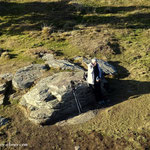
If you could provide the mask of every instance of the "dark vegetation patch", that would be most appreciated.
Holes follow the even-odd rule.
[[[27,2],[23,3],[9,2],[0,2],[1,9],[0,10],[0,16],[6,19],[1,19],[0,26],[2,33],[14,35],[22,33],[25,31],[31,31],[35,30],[40,31],[42,26],[46,25],[47,26],[53,26],[53,31],[55,32],[59,30],[67,31],[71,30],[76,29],[76,25],[83,24],[87,26],[100,25],[108,24],[110,28],[123,28],[121,29],[127,28],[136,29],[141,28],[146,29],[150,27],[149,22],[150,21],[149,16],[149,11],[145,12],[140,12],[143,8],[145,10],[149,10],[149,6],[123,6],[113,7],[115,6],[105,7],[87,6],[74,3],[73,4],[68,1],[61,1],[57,2]],[[128,15],[124,16],[118,16],[118,14],[124,14],[129,13]],[[139,11],[138,13],[133,11]]]

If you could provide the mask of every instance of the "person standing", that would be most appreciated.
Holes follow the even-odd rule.
[[[98,63],[97,64],[97,60],[98,59],[94,58],[90,61],[92,62],[88,64],[88,70],[87,81],[89,85],[92,89],[95,95],[96,102],[100,103],[98,104],[103,104],[104,102],[102,98],[101,85],[102,75],[102,71]]]

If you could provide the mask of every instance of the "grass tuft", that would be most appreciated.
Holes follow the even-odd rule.
[[[45,36],[49,36],[51,32],[52,34],[53,30],[53,27],[51,26],[46,26],[42,27],[42,35]]]

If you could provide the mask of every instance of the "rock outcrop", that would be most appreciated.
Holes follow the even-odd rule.
[[[83,71],[81,67],[78,66],[73,64],[74,63],[71,63],[66,60],[59,60],[55,59],[53,54],[45,54],[42,58],[45,62],[50,68],[54,68],[62,70],[70,70],[74,71],[75,70],[79,71]],[[117,71],[114,66],[113,66],[109,63],[103,60],[99,59],[97,59],[97,61],[101,68],[104,73],[108,75],[113,75],[117,74]],[[89,64],[91,60],[83,57],[78,56],[80,57],[78,57],[74,58],[74,61],[79,62],[87,69],[87,65]]]
[[[51,68],[53,68],[63,70],[80,71],[82,71],[82,69],[80,67],[73,64],[66,60],[58,60],[54,58],[53,54],[47,54],[42,57],[46,64]]]
[[[14,76],[12,82],[13,86],[17,89],[25,89],[31,87],[36,80],[42,76],[45,71],[47,71],[47,66],[45,65],[36,64],[32,64],[28,66],[23,68],[19,69]]]
[[[117,73],[117,72],[116,68],[109,63],[103,60],[99,59],[97,59],[97,61],[100,67],[105,74],[110,75],[116,75]],[[86,58],[81,57],[77,57],[73,59],[77,62],[80,62],[87,70],[87,65],[89,64],[91,60]]]
[[[5,99],[12,99],[16,98],[17,100],[20,99],[19,103],[28,118],[35,123],[40,124],[44,124],[49,122],[51,124],[55,123],[59,121],[65,120],[70,117],[79,112],[78,110],[75,99],[72,89],[71,85],[71,81],[75,81],[76,89],[75,91],[77,99],[79,99],[82,107],[86,110],[90,110],[88,108],[90,103],[94,103],[95,97],[92,92],[87,83],[81,79],[83,79],[84,71],[81,67],[71,63],[66,60],[56,60],[52,54],[43,54],[45,55],[41,58],[46,61],[44,65],[38,64],[32,64],[28,66],[22,68],[17,71],[15,75],[8,74],[0,75],[1,80],[0,85],[0,104],[3,104]],[[108,63],[102,60],[97,60],[100,66],[105,74],[115,74],[116,72],[114,67]],[[67,72],[60,72],[51,76],[44,77],[44,73],[50,68],[48,67],[63,70],[70,70]],[[18,90],[6,98],[6,91],[8,87],[8,83],[12,83],[11,86]],[[87,67],[87,64],[91,61],[85,58],[79,57],[74,61],[79,61]],[[90,116],[87,119],[88,120],[94,116],[93,112],[90,112]],[[80,123],[80,119],[77,117],[75,120]],[[66,122],[70,122],[71,125],[74,120],[69,120]],[[87,115],[82,115],[84,119],[86,122],[86,116]],[[24,94],[26,90],[24,90],[28,88],[28,92]],[[19,90],[24,92],[18,92]]]
[[[32,88],[29,92],[24,95],[23,96],[20,102],[20,106],[21,104],[25,109],[26,114],[29,119],[36,123],[42,124],[48,122],[48,121],[52,123],[55,122],[65,119],[70,116],[74,114],[72,113],[78,112],[72,91],[70,83],[73,80],[77,82],[77,84],[76,95],[79,100],[83,108],[84,107],[95,100],[94,99],[93,95],[89,89],[87,83],[80,81],[79,81],[83,75],[83,72],[78,72],[74,74],[70,72],[61,72],[43,79]]]

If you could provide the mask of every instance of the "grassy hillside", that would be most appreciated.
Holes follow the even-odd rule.
[[[112,106],[103,110],[100,110],[96,118],[84,124],[65,127],[58,127],[54,126],[44,127],[39,127],[32,124],[22,115],[21,111],[15,103],[0,107],[0,115],[7,117],[12,118],[12,122],[7,126],[0,130],[0,142],[23,143],[28,143],[28,149],[47,149],[48,146],[51,149],[74,149],[74,145],[80,145],[82,149],[96,150],[103,149],[149,149],[150,130],[149,117],[150,112],[149,108],[150,92],[150,19],[150,0],[144,0],[71,0],[73,1],[65,0],[43,0],[39,1],[31,0],[8,0],[0,1],[0,53],[2,53],[0,59],[0,73],[14,72],[21,67],[33,63],[44,63],[36,54],[44,51],[53,53],[59,58],[71,60],[76,56],[95,57],[108,61],[117,68],[119,75],[119,79],[108,79],[113,90],[109,95],[112,102]]]

